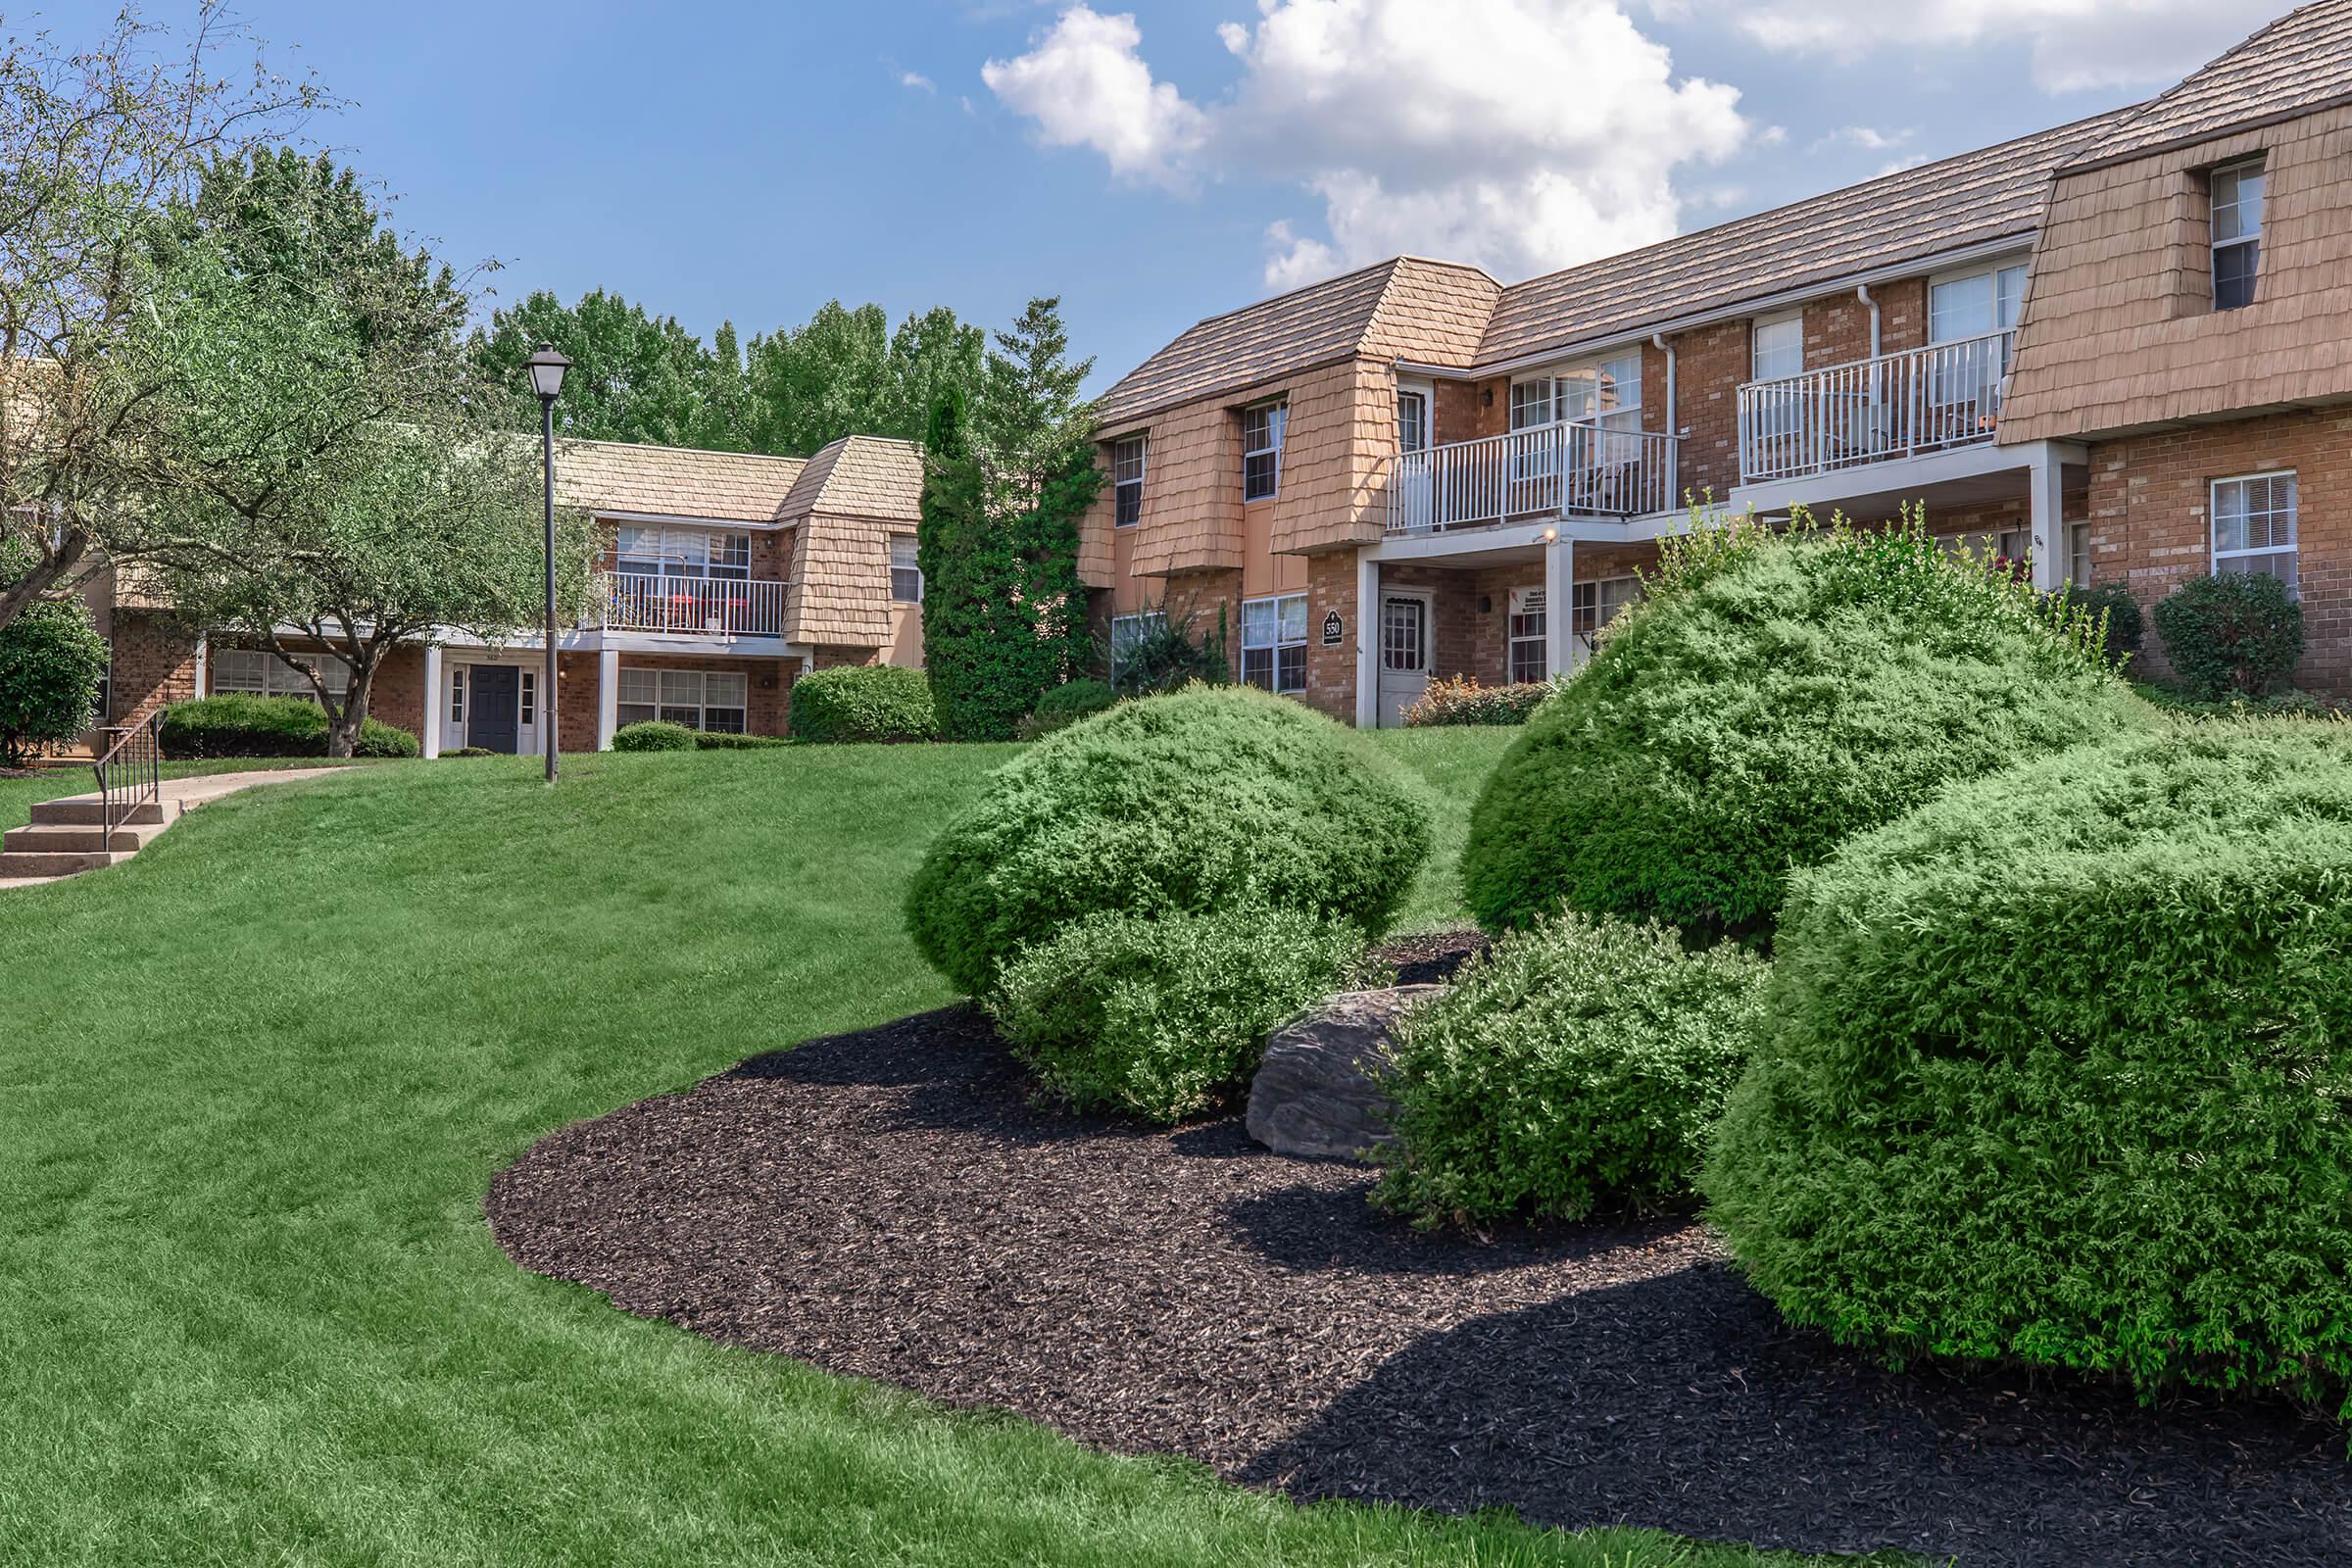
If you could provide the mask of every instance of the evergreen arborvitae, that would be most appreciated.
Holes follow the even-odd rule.
[[[1091,412],[1075,391],[1093,362],[1070,365],[1054,300],[1035,300],[1011,332],[998,334],[1001,353],[991,354],[982,404],[974,415],[954,386],[933,408],[928,425],[918,558],[924,576],[924,646],[942,736],[951,740],[1006,740],[1046,691],[1084,671],[1091,657],[1084,587],[1077,574],[1079,524],[1101,486],[1091,445]]]

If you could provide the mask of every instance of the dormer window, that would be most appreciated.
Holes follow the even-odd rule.
[[[1142,434],[1115,441],[1112,445],[1112,474],[1114,490],[1114,526],[1123,527],[1134,525],[1140,520],[1147,462],[1147,438]]]
[[[1244,500],[1251,502],[1272,498],[1278,494],[1281,454],[1287,421],[1287,405],[1279,399],[1245,409],[1242,416],[1244,443]]]
[[[2249,306],[2255,299],[2265,197],[2265,163],[2260,157],[2215,169],[2209,178],[2214,304],[2218,311]]]

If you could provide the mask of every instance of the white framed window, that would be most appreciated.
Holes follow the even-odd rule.
[[[618,572],[629,574],[747,580],[751,575],[751,534],[689,528],[623,526],[616,530],[615,564]]]
[[[1539,682],[1549,677],[1545,590],[1539,585],[1510,589],[1507,608],[1507,670],[1510,683]]]
[[[923,597],[923,578],[919,566],[917,535],[899,533],[890,536],[891,592],[894,601],[913,603],[920,603]]]
[[[1573,585],[1571,632],[1590,649],[1595,646],[1600,632],[1623,610],[1642,596],[1638,577],[1626,575],[1611,578],[1578,582]]]
[[[268,651],[224,649],[215,651],[212,660],[212,682],[214,693],[297,697],[316,701],[317,693],[306,676]],[[297,657],[315,664],[338,704],[349,693],[350,669],[346,662],[333,654],[298,652]]]
[[[449,717],[451,724],[463,725],[466,715],[466,670],[465,665],[453,665],[451,671]]]
[[[1112,445],[1111,465],[1114,493],[1114,527],[1132,526],[1140,521],[1148,454],[1148,437],[1140,434],[1115,441]]]
[[[2212,570],[2216,575],[2226,572],[2255,572],[2280,577],[2292,592],[2297,583],[2298,476],[2290,470],[2213,480],[2211,496]]]
[[[2065,525],[2068,551],[2068,580],[2078,586],[2087,585],[2091,578],[2093,560],[2090,524],[2086,522],[2076,522]]]
[[[614,720],[621,725],[658,719],[702,731],[729,733],[744,733],[747,718],[748,678],[743,672],[660,669],[622,664],[619,672]]]
[[[1396,595],[1383,598],[1380,646],[1382,670],[1408,675],[1426,673],[1430,667],[1429,601],[1418,595]]]
[[[1555,422],[1590,422],[1613,429],[1640,430],[1642,402],[1642,354],[1639,349],[1570,367],[1556,373],[1514,381],[1511,388],[1511,429],[1519,430]]]
[[[1930,342],[1942,343],[1984,336],[2016,327],[2020,317],[2030,268],[2022,261],[1940,276],[1930,281]]]
[[[1242,414],[1244,444],[1244,500],[1254,501],[1272,498],[1278,494],[1281,457],[1287,424],[1287,402],[1277,400],[1249,407]]]
[[[1306,684],[1307,602],[1305,593],[1245,601],[1242,607],[1243,654],[1242,675],[1245,683],[1277,693],[1304,692]]]
[[[1804,368],[1803,319],[1801,311],[1777,317],[1756,318],[1751,327],[1751,380],[1760,382],[1784,379],[1800,374]]]
[[[2236,309],[2252,304],[2255,298],[2266,190],[2266,163],[2258,157],[2215,169],[2209,177],[2214,303],[2217,310]]]
[[[537,708],[537,673],[536,669],[524,668],[519,673],[518,725],[527,727],[535,724]]]
[[[1421,389],[1400,388],[1397,393],[1397,427],[1399,452],[1408,454],[1426,451],[1430,444],[1430,392]]]
[[[1136,648],[1164,627],[1165,617],[1162,612],[1145,612],[1115,615],[1111,618],[1109,658],[1111,681],[1116,683],[1120,666]]]

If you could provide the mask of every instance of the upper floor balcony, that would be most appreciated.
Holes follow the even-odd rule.
[[[1387,531],[1390,536],[1425,534],[1552,516],[1631,517],[1671,511],[1681,503],[1677,479],[1678,440],[1671,435],[1586,421],[1562,421],[1399,454],[1389,466]]]
[[[1738,388],[1740,475],[1743,484],[1795,479],[1993,442],[1996,434],[2014,329],[1895,352]]]
[[[731,577],[611,572],[600,578],[601,623],[607,629],[731,637],[776,637],[782,634],[785,584],[780,581]]]

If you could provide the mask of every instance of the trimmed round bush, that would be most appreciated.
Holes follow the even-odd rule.
[[[96,702],[110,662],[107,644],[96,632],[89,610],[80,600],[32,603],[0,630],[0,763],[26,765],[42,747],[72,742],[97,721]]]
[[[612,735],[612,749],[617,752],[638,753],[694,751],[698,748],[697,732],[684,725],[661,720],[647,720],[620,726]]]
[[[1731,1098],[1702,1183],[1711,1212],[1751,1280],[1789,1319],[1890,1354],[2006,1359],[2124,1376],[2146,1392],[2170,1383],[2281,1388],[2306,1398],[2343,1394],[2352,1370],[2352,728],[2277,720],[2109,742],[1963,786],[1796,878],[1753,1062]]]
[[[801,676],[791,689],[790,727],[794,739],[819,743],[860,742],[881,743],[936,740],[939,732],[929,681],[922,670],[890,665],[868,665],[828,668]]]
[[[1768,941],[1790,867],[1816,863],[1851,835],[1893,819],[1946,786],[2051,751],[2157,721],[2111,670],[2091,627],[2011,577],[1945,555],[1915,521],[1881,533],[1803,525],[1785,534],[1743,521],[1667,541],[1649,595],[1618,618],[1596,656],[1534,718],[1497,766],[1472,812],[1462,870],[1469,906],[1491,932],[1525,927],[1559,907],[1666,922],[1704,942],[1726,934]]]
[[[223,694],[167,707],[159,738],[165,755],[175,760],[326,756],[328,720],[318,704],[301,698]],[[411,732],[366,718],[352,754],[364,758],[416,758],[422,754],[417,739]]]
[[[1300,913],[1241,905],[1203,913],[1171,913],[1158,918],[1116,912],[1090,915],[1020,951],[1002,970],[987,1004],[1009,1047],[1051,1095],[1074,1106],[1170,1123],[1214,1107],[1256,1067],[1269,1032],[1338,989],[1363,946],[1355,928]]]
[[[2153,607],[2153,620],[2175,673],[2192,696],[2212,701],[2230,694],[2260,698],[2290,677],[2306,642],[2302,609],[2279,578],[2260,573],[2229,572],[2189,578]]]
[[[927,959],[966,991],[981,994],[1012,952],[1089,914],[1200,912],[1247,901],[1348,921],[1369,937],[1385,930],[1428,850],[1431,832],[1422,796],[1353,734],[1296,703],[1248,688],[1197,688],[1123,704],[1041,741],[999,771],[976,801],[949,821],[926,855],[906,900],[909,929]]]
[[[1089,679],[1078,679],[1049,690],[1041,697],[1034,710],[1016,724],[1016,738],[1025,741],[1036,740],[1108,709],[1118,700],[1117,694],[1105,683]]]
[[[1668,927],[1571,914],[1504,938],[1464,971],[1451,990],[1408,1014],[1396,1032],[1387,1083],[1400,1144],[1387,1150],[1374,1200],[1424,1227],[1533,1217],[1579,1220],[1604,1205],[1653,1210],[1684,1203],[1692,1191],[1707,1132],[1744,1064],[1768,965],[1733,943],[1692,955]]]

